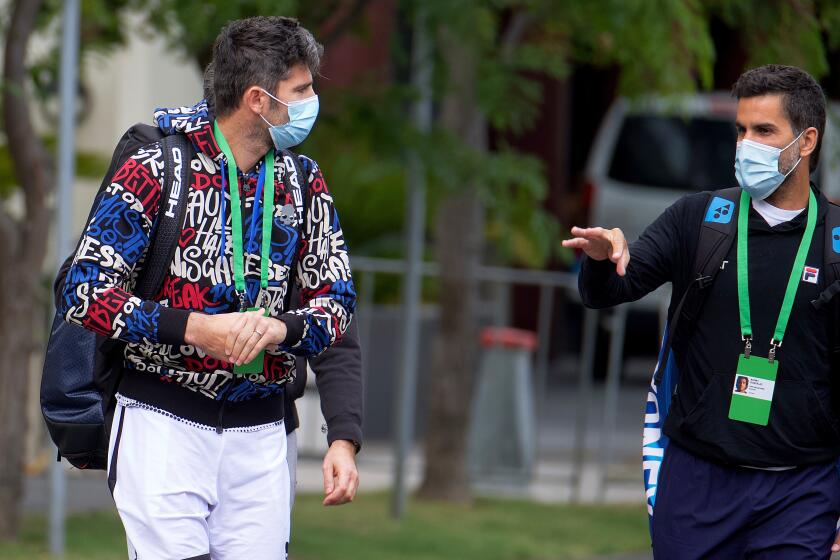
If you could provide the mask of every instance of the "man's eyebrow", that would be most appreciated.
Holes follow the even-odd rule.
[[[771,122],[764,122],[760,123],[752,124],[750,128],[754,129],[765,130],[771,130],[773,131],[778,130],[778,126]],[[747,129],[747,127],[736,120],[735,125],[736,129]]]

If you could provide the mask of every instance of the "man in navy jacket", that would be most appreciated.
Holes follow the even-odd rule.
[[[691,325],[680,324],[672,345],[680,380],[663,431],[670,440],[660,471],[652,524],[654,557],[665,559],[736,558],[828,558],[840,509],[840,475],[837,468],[840,445],[837,400],[840,396],[840,379],[830,365],[837,318],[836,303],[819,310],[810,303],[826,288],[823,260],[828,201],[809,180],[818,160],[821,140],[825,129],[825,99],[821,88],[809,74],[792,66],[769,65],[745,72],[732,89],[738,103],[735,127],[738,143],[735,159],[736,177],[742,190],[737,216],[706,213],[713,193],[688,194],[669,208],[629,247],[620,229],[576,228],[564,245],[582,250],[586,255],[580,279],[580,291],[585,305],[600,308],[638,299],[666,282],[673,282],[672,320],[675,306],[691,283],[701,226],[704,221],[738,220],[738,242],[733,244]],[[737,376],[748,377],[746,394],[738,393]]]

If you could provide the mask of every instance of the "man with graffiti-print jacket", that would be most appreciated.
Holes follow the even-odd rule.
[[[321,169],[309,158],[299,156],[302,178],[280,151],[303,142],[319,111],[313,84],[323,49],[296,20],[279,17],[256,17],[232,22],[223,28],[214,45],[216,113],[212,116],[205,105],[156,111],[155,118],[161,129],[185,134],[194,146],[185,221],[172,263],[156,298],[144,301],[131,294],[133,272],[145,255],[153,225],[163,205],[160,196],[165,165],[160,142],[145,146],[130,156],[115,174],[85,231],[63,290],[61,311],[66,320],[127,343],[109,449],[109,483],[127,535],[130,558],[287,558],[289,535],[290,488],[284,420],[284,385],[295,376],[296,356],[316,356],[338,341],[352,319],[356,300],[346,243]],[[293,281],[299,287],[303,304],[298,310],[285,308]]]
[[[326,435],[329,448],[322,463],[324,482],[324,505],[340,505],[352,501],[359,485],[359,478],[354,455],[361,449],[362,439],[363,392],[362,360],[358,329],[358,320],[354,317],[341,340],[319,356],[309,359],[298,356],[296,366],[297,376],[285,389],[285,422],[287,433],[287,456],[291,480],[292,504],[295,496],[298,443],[297,430],[300,425],[295,401],[303,396],[307,383],[308,365],[315,374],[322,413],[326,422]],[[215,114],[213,85],[214,79],[214,68],[211,62],[205,69],[203,80],[203,91],[209,114]],[[290,306],[294,309],[302,304],[299,291],[295,289],[291,293]],[[167,134],[176,134],[175,129],[163,130]]]

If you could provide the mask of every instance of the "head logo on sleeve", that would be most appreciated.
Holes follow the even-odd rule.
[[[819,269],[813,267],[805,266],[803,272],[802,281],[807,283],[818,284]]]
[[[840,253],[840,227],[835,227],[832,231],[832,248],[835,253]]]
[[[731,220],[734,212],[735,202],[719,197],[715,197],[710,205],[705,218],[705,221],[715,223],[728,224]],[[838,236],[840,236],[840,232],[838,232]]]

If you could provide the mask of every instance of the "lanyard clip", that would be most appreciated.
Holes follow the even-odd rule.
[[[747,335],[746,335],[741,338],[743,339],[745,343],[744,352],[744,357],[748,359],[749,358],[750,358],[752,346],[751,343],[751,336]]]
[[[772,364],[774,363],[776,356],[776,352],[778,348],[782,345],[781,341],[776,341],[775,339],[771,339],[771,347],[769,353],[769,363]]]
[[[239,310],[244,312],[247,308],[247,303],[246,294],[243,292],[238,292],[239,306]]]

